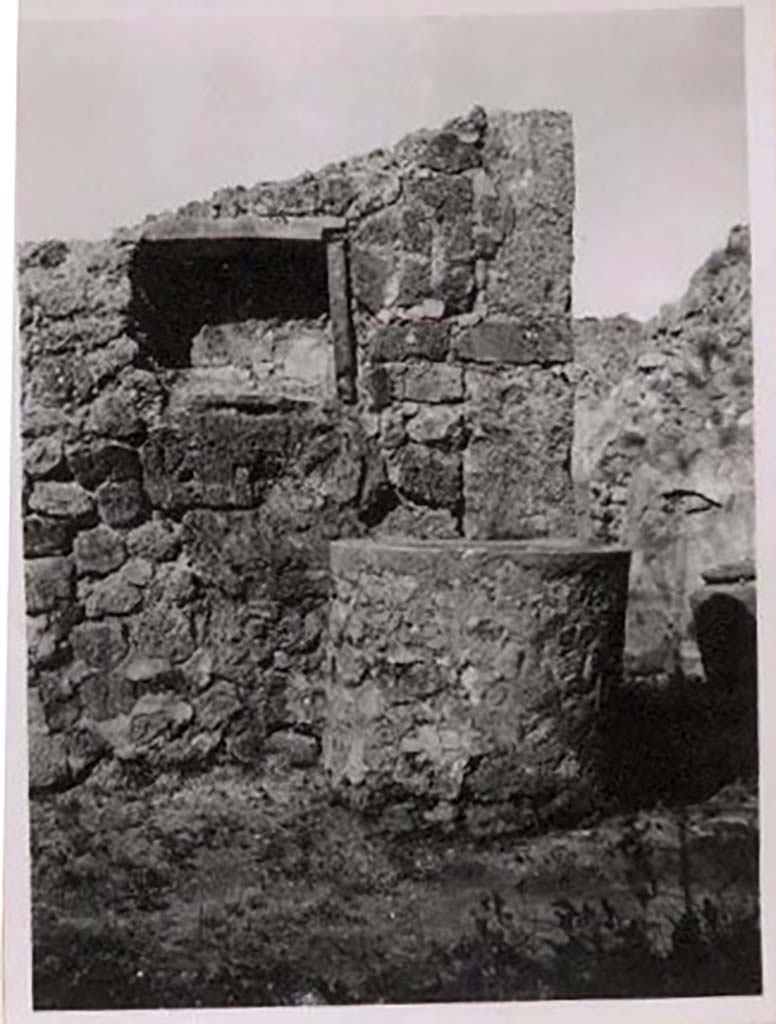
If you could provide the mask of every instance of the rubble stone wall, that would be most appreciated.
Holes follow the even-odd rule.
[[[686,294],[644,325],[625,317],[581,320],[575,326],[578,382],[575,413],[574,472],[580,534],[633,549],[626,650],[634,669],[647,673],[672,671],[677,665],[692,673],[701,673],[700,656],[693,632],[690,596],[701,584],[701,573],[722,562],[736,562],[754,557],[753,389],[749,233],[744,226],[731,231],[725,248],[712,254],[693,276]]]
[[[223,756],[252,763],[272,755],[307,764],[318,757],[321,730],[324,632],[329,598],[328,543],[336,537],[540,536],[573,529],[570,278],[572,255],[573,155],[570,120],[559,113],[489,114],[477,109],[437,131],[416,132],[395,146],[285,182],[233,188],[95,243],[53,241],[22,246],[19,261],[24,476],[23,498],[33,789],[64,788],[84,777],[102,758],[120,758],[154,770]],[[300,218],[344,218],[347,299],[355,346],[355,403],[335,399],[330,314],[296,287],[296,270],[306,282],[309,266],[292,262],[287,281],[300,312],[286,309],[288,294],[277,286],[266,301],[243,303],[257,277],[232,253],[233,274],[202,289],[202,250],[190,244],[184,268],[142,278],[149,251],[145,233],[160,219],[229,220],[248,216],[289,224]],[[177,316],[150,316],[143,284],[175,289]],[[509,445],[521,453],[519,467],[503,455]]]

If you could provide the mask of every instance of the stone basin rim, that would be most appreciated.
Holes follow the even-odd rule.
[[[529,556],[563,557],[568,556],[630,556],[630,548],[591,544],[572,538],[480,539],[454,538],[442,539],[390,538],[350,538],[330,541],[331,548],[339,550],[412,552],[487,553],[521,554]]]

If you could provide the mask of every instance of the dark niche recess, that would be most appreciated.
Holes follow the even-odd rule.
[[[194,238],[143,240],[137,246],[130,271],[133,332],[148,360],[161,367],[182,368],[189,366],[192,340],[203,326],[263,319],[313,319],[329,313],[326,248],[321,240],[289,238]]]

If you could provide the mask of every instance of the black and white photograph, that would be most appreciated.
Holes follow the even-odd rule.
[[[539,10],[291,15],[266,3],[21,0],[19,9],[16,186],[16,464],[11,511],[20,535],[18,667],[7,680],[21,717],[21,756],[7,762],[8,783],[22,791],[29,970],[24,997],[33,1011],[125,1011],[305,1007],[313,1023],[322,1007],[762,997],[764,984],[757,603],[759,587],[755,473],[755,300],[749,20],[766,5]]]

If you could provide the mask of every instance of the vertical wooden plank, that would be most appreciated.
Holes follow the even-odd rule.
[[[340,234],[332,235],[327,234],[325,238],[327,259],[329,302],[334,348],[334,361],[338,395],[341,401],[350,404],[356,401],[356,365],[355,342],[350,315],[346,244],[344,236]]]

